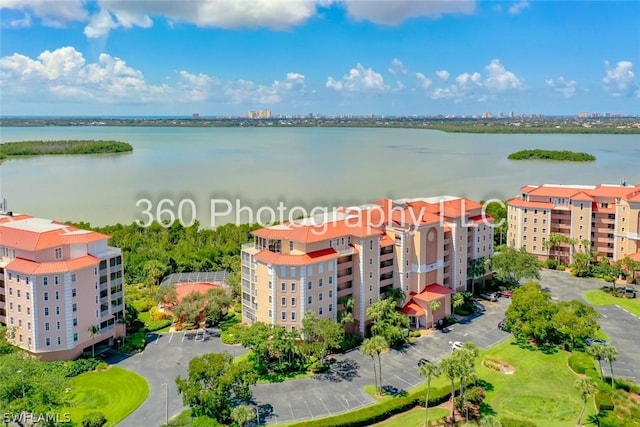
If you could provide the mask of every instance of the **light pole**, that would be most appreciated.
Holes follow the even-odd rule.
[[[255,409],[257,420],[257,426],[260,426],[260,421],[259,406],[255,405],[252,407]]]
[[[169,420],[168,401],[168,383],[162,383],[162,387],[163,385],[165,388],[165,409],[166,423],[167,427],[169,424]]]

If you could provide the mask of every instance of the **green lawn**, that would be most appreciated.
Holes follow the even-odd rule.
[[[424,408],[417,408],[392,417],[380,423],[374,425],[374,426],[387,427],[423,427],[425,419],[425,412]],[[449,415],[449,410],[442,408],[436,408],[429,408],[429,416],[430,424],[436,424],[435,421],[439,420]]]
[[[588,291],[583,294],[584,299],[591,304],[600,306],[609,305],[617,305],[627,310],[637,316],[640,316],[640,299],[635,299],[619,298],[608,294],[601,290],[597,289]]]
[[[117,367],[111,367],[103,372],[90,372],[82,374],[72,379],[72,406],[61,411],[70,413],[73,421],[80,424],[84,415],[89,412],[98,411],[103,412],[108,421],[107,426],[114,426],[135,410],[147,397],[149,390],[149,385],[143,377],[130,371]]]
[[[486,401],[488,405],[484,413],[496,413],[498,417],[508,417],[528,420],[547,427],[576,426],[582,403],[580,395],[574,387],[577,377],[569,368],[567,362],[570,353],[562,351],[551,354],[520,348],[512,339],[501,343],[490,349],[482,352],[478,360],[477,372],[479,377],[488,383]],[[484,356],[487,356],[504,361],[515,367],[515,373],[510,375],[502,374],[482,366],[481,362]],[[585,413],[585,417],[596,412],[594,404],[590,402]]]
[[[151,318],[151,314],[148,310],[147,312],[140,312],[138,316],[139,320],[141,320],[148,327],[153,326],[154,322]],[[171,325],[169,325],[161,329],[155,331],[153,332],[160,333],[165,333],[170,331]]]

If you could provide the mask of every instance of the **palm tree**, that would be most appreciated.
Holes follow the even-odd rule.
[[[241,427],[246,423],[252,420],[256,417],[256,413],[254,412],[253,408],[247,405],[240,405],[233,408],[231,412],[231,418]]]
[[[581,425],[582,419],[589,397],[593,395],[596,387],[594,381],[587,377],[580,377],[576,382],[574,386],[581,394],[583,401],[583,406],[579,416],[578,425]]]
[[[427,386],[425,402],[425,426],[429,426],[429,403],[430,391],[431,383],[432,379],[439,377],[441,373],[437,365],[436,365],[428,361],[419,365],[419,371],[421,375],[425,377],[426,384]]]
[[[475,285],[477,278],[485,276],[486,272],[485,257],[479,257],[481,258],[469,260],[468,272],[471,277],[472,281],[472,293],[475,293]]]
[[[436,300],[429,302],[429,308],[431,312],[432,322],[431,328],[432,326],[432,329],[435,325],[435,321],[434,317],[435,311],[439,310],[439,309],[441,306],[441,302],[437,300]]]
[[[465,300],[464,299],[464,295],[461,293],[454,293],[452,297],[452,305],[454,309],[463,305],[464,305]]]
[[[477,381],[477,377],[474,369],[475,360],[480,352],[478,348],[474,343],[468,342],[463,344],[462,348],[457,351],[456,354],[459,363],[458,372],[460,379],[460,397],[462,401],[461,408],[465,408],[465,402],[464,398],[465,394],[465,385],[473,381]],[[466,411],[466,416],[468,420],[468,411]]]
[[[100,334],[101,333],[100,326],[98,325],[91,325],[88,329],[90,339],[93,340],[95,336]],[[95,342],[92,342],[92,357],[96,358],[95,357]]]
[[[360,351],[364,354],[369,356],[372,358],[374,375],[375,382],[375,386],[376,394],[379,394],[378,380],[376,366],[375,358],[376,352],[376,348],[375,344],[372,340],[372,338],[368,338],[370,339],[365,339],[362,343],[360,347]]]
[[[459,363],[457,358],[453,352],[452,354],[444,358],[440,362],[440,369],[443,374],[450,379],[451,387],[451,419],[453,424],[455,425],[455,380],[459,367]]]
[[[617,359],[618,355],[618,351],[615,347],[607,345],[608,346],[604,346],[603,353],[604,359],[608,362],[610,366],[611,376],[611,382],[612,388],[614,385],[614,379],[613,364]]]
[[[399,288],[392,288],[387,291],[386,292],[385,298],[389,298],[393,299],[396,303],[396,304],[400,303],[401,304],[405,302],[406,296],[403,290]]]
[[[389,345],[386,339],[381,335],[377,335],[371,338],[374,348],[376,355],[377,353],[378,363],[379,374],[378,376],[380,384],[380,395],[382,392],[382,387],[383,385],[382,380],[381,359],[380,354],[389,348]]]
[[[587,352],[590,355],[595,359],[597,360],[599,367],[600,378],[602,379],[603,377],[603,372],[601,364],[601,362],[604,357],[605,346],[604,346],[600,344],[593,344],[592,346],[588,347]]]

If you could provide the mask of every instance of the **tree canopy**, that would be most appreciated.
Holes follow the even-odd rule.
[[[535,279],[540,279],[540,263],[534,255],[528,253],[522,248],[518,250],[511,247],[501,246],[491,259],[489,265],[495,277],[499,280],[513,284],[518,284],[523,278]]]

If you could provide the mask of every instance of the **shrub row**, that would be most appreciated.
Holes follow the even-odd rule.
[[[500,372],[501,370],[501,366],[502,366],[500,362],[494,359],[489,358],[485,358],[482,363],[486,367],[495,371]]]
[[[137,332],[127,336],[125,340],[125,344],[123,344],[120,350],[125,353],[133,353],[142,351],[146,345],[146,332]]]
[[[503,427],[535,427],[538,425],[533,422],[530,421],[511,418],[505,417],[503,417],[499,419],[502,426]]]
[[[361,408],[351,412],[345,413],[330,417],[300,422],[295,424],[295,426],[306,427],[331,427],[335,426],[354,427],[362,427],[371,425],[384,420],[396,414],[404,412],[416,406],[424,406],[424,402],[426,395],[426,388],[419,386],[417,390],[410,391],[404,396],[397,397]],[[440,388],[432,388],[430,393],[429,406],[431,407],[436,406],[448,400],[451,395],[449,386]]]
[[[596,393],[595,398],[595,402],[596,406],[600,412],[605,411],[610,411],[614,409],[614,404],[610,396],[606,393],[601,390]]]
[[[146,328],[148,332],[152,332],[160,330],[165,328],[169,326],[173,323],[172,320],[168,319],[163,319],[165,320],[159,320],[155,321],[153,320],[149,322],[145,323]]]
[[[595,362],[592,357],[587,354],[583,352],[578,351],[574,351],[571,355],[568,360],[569,367],[577,374],[586,374],[588,370],[595,370]]]

